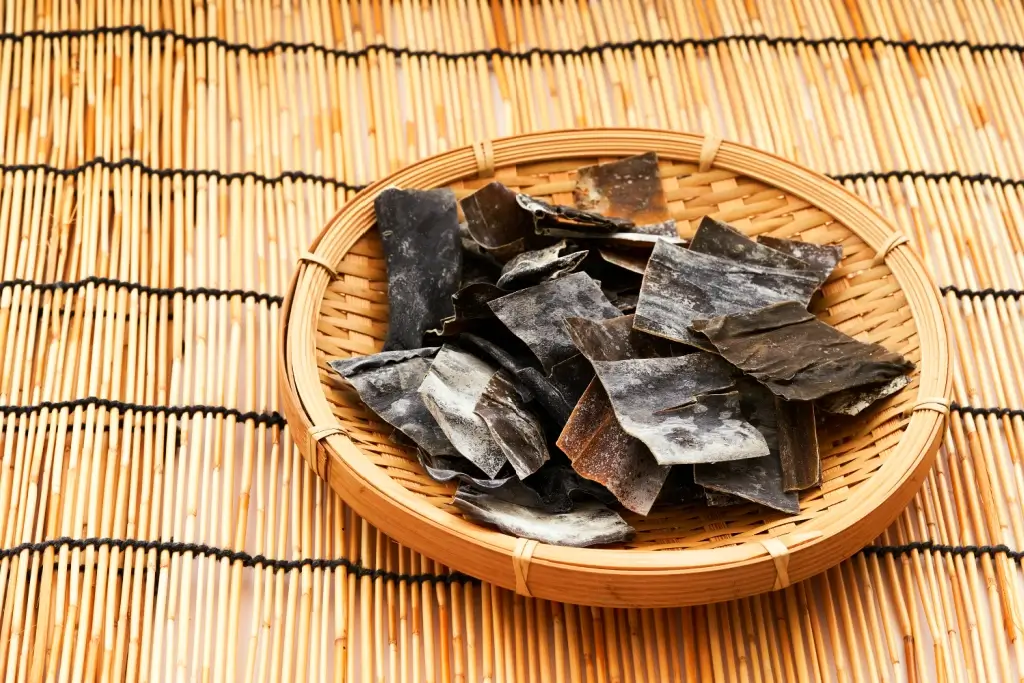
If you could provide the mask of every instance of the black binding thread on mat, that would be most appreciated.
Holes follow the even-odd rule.
[[[372,44],[356,50],[329,48],[320,44],[277,41],[261,46],[236,42],[213,36],[188,36],[169,29],[148,30],[141,24],[52,31],[36,30],[19,33],[1,33],[0,40],[54,39],[128,35],[137,35],[145,39],[171,39],[189,46],[213,46],[232,52],[246,52],[258,55],[290,50],[297,52],[311,51],[337,57],[360,58],[375,52],[384,52],[399,56],[453,59],[495,58],[528,59],[534,57],[566,57],[598,54],[607,50],[629,50],[653,48],[704,48],[736,42],[755,42],[773,47],[786,46],[827,47],[831,46],[864,47],[882,46],[906,49],[915,48],[919,50],[966,49],[973,53],[1007,51],[1019,54],[1024,53],[1024,46],[1013,43],[997,43],[983,44],[951,40],[929,42],[876,37],[833,37],[813,38],[797,36],[771,36],[764,34],[746,34],[724,35],[704,38],[656,39],[639,39],[622,42],[606,42],[574,49],[529,48],[520,52],[498,48],[460,52],[447,52],[435,50],[418,50],[381,44]]]
[[[961,405],[953,401],[950,406],[950,411],[977,416],[1016,417],[1024,417],[1024,409],[1016,409],[1001,407],[977,407]]]
[[[325,570],[343,568],[360,577],[410,583],[459,584],[480,584],[480,580],[458,572],[443,574],[426,573],[410,574],[366,567],[358,562],[344,558],[304,558],[296,560],[282,560],[196,543],[136,539],[94,538],[77,539],[62,537],[40,542],[20,544],[0,551],[0,560],[9,559],[25,552],[40,553],[50,549],[82,550],[109,547],[123,551],[137,550],[176,554],[190,553],[195,556],[238,562],[244,567],[259,567],[275,571],[294,571],[307,568]],[[873,556],[903,556],[918,552],[929,552],[960,557],[1005,556],[1016,561],[1024,559],[1024,552],[1011,550],[1007,545],[958,546],[939,544],[929,541],[919,541],[901,545],[883,546],[868,545],[859,552]]]
[[[262,412],[241,410],[224,406],[199,404],[168,406],[132,403],[96,397],[86,397],[65,401],[50,401],[29,405],[0,405],[0,415],[28,415],[46,410],[55,411],[94,407],[115,410],[125,413],[129,412],[180,417],[212,416],[221,417],[233,417],[239,421],[282,427],[286,424],[283,416],[275,411]]]
[[[947,294],[951,293],[959,297],[978,297],[983,298],[989,296],[999,299],[1019,298],[1024,297],[1024,290],[1016,289],[998,289],[988,288],[977,290],[957,287],[952,285],[947,285],[940,288],[941,294]]]
[[[968,173],[952,170],[935,172],[919,170],[892,170],[888,171],[864,171],[829,176],[834,180],[841,183],[848,181],[865,181],[870,180],[879,181],[907,179],[919,179],[927,181],[943,181],[958,180],[962,182],[966,182],[983,184],[987,182],[1007,186],[1024,187],[1024,180],[1013,178],[1005,178],[985,173]]]
[[[100,155],[73,167],[62,168],[47,164],[33,163],[0,165],[0,172],[40,172],[66,178],[75,176],[90,168],[99,167],[109,170],[116,170],[124,168],[138,169],[142,172],[162,178],[172,179],[177,177],[186,178],[213,178],[227,182],[250,179],[259,183],[271,185],[279,184],[286,180],[319,183],[353,191],[362,190],[366,185],[352,184],[330,177],[295,170],[287,171],[275,176],[268,176],[253,171],[233,172],[224,172],[212,169],[156,168],[148,165],[140,160],[128,157],[116,160],[109,160]]]
[[[0,281],[0,289],[19,287],[46,292],[58,291],[75,292],[90,286],[107,286],[127,289],[131,292],[137,292],[144,296],[154,295],[164,297],[171,297],[179,295],[191,300],[203,295],[208,298],[230,298],[239,297],[245,300],[252,300],[256,303],[283,304],[283,296],[253,290],[231,289],[221,289],[205,287],[157,287],[119,279],[95,276],[90,276],[76,281],[60,281],[43,283],[28,279],[16,279]]]

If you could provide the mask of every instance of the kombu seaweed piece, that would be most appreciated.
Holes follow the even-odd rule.
[[[672,466],[656,502],[675,505],[682,503],[706,502],[705,490],[695,483],[692,465],[677,465]]]
[[[566,511],[573,508],[580,501],[594,499],[605,504],[614,503],[615,497],[604,487],[598,483],[583,477],[573,469],[565,457],[559,454],[543,465],[540,470],[523,481],[524,485],[538,497],[540,507],[548,511],[555,512]]]
[[[815,400],[844,390],[886,383],[912,370],[914,365],[898,353],[890,352],[879,344],[861,342],[818,320],[800,303],[789,301],[746,312],[716,317],[709,320],[694,320],[693,328],[706,336],[724,358],[761,382],[777,395],[788,400]]]
[[[650,247],[662,241],[681,246],[687,242],[674,233],[670,234],[653,234],[638,232],[589,233],[546,224],[539,224],[536,229],[537,234],[553,238],[571,238],[600,247],[626,249],[633,249],[641,247]]]
[[[633,325],[634,315],[623,315],[619,317],[599,320],[577,317],[566,318],[564,322],[566,331],[579,351],[591,361],[610,361],[677,356],[689,353],[689,348],[666,339],[646,334],[635,329]]]
[[[566,275],[574,271],[588,255],[588,251],[578,251],[563,256],[559,255],[568,247],[564,239],[554,245],[537,250],[524,252],[515,257],[505,265],[496,285],[510,291],[534,285]]]
[[[635,312],[639,294],[638,290],[626,291],[615,291],[607,289],[603,289],[604,294],[615,307],[623,314],[631,314]]]
[[[729,507],[745,503],[743,499],[733,495],[719,492],[711,489],[703,489],[703,493],[706,503],[710,507]]]
[[[476,405],[497,370],[474,356],[446,344],[436,356],[419,388],[419,393],[427,408],[458,452],[482,470],[488,476],[494,479],[507,461],[503,451],[491,436],[487,425],[475,412]]]
[[[508,292],[491,283],[483,282],[475,282],[464,286],[452,295],[453,315],[444,319],[440,332],[441,336],[451,336],[469,329],[475,321],[493,319],[494,315],[487,304],[491,300],[505,296]]]
[[[642,275],[645,271],[651,253],[637,250],[616,250],[602,248],[597,251],[603,260],[617,267]]]
[[[528,410],[519,396],[512,381],[501,371],[493,375],[476,404],[474,412],[484,421],[492,438],[499,446],[518,477],[522,479],[537,471],[549,458],[544,431],[536,417]]]
[[[488,356],[504,369],[512,373],[523,387],[530,391],[533,397],[560,425],[568,419],[575,401],[571,402],[564,397],[559,389],[532,363],[512,354],[489,340],[473,334],[465,333],[459,336],[460,343],[470,346]],[[524,400],[530,400],[521,390],[520,394]]]
[[[460,282],[459,289],[463,289],[469,285],[477,283],[487,283],[493,285],[497,282],[503,266],[494,256],[487,252],[478,244],[470,239],[461,238],[463,257],[463,270]]]
[[[588,360],[581,354],[576,354],[555,364],[548,375],[547,379],[556,389],[566,402],[574,406],[585,391],[589,383],[594,378],[594,372]]]
[[[442,320],[452,315],[452,296],[458,288],[462,271],[462,252],[455,196],[451,190],[406,190],[387,188],[375,198],[374,206],[387,268],[389,310],[388,331],[383,350],[411,349],[423,346],[424,333],[439,326]]]
[[[580,168],[573,194],[576,206],[584,210],[597,212],[605,216],[628,219],[636,224],[635,230],[652,234],[675,234],[675,222],[671,217],[659,173],[657,155],[653,151],[608,163]]]
[[[417,449],[417,456],[420,464],[431,478],[436,481],[445,482],[456,480],[484,489],[493,489],[504,485],[515,476],[511,474],[503,477],[489,478],[468,460],[460,456],[432,456],[421,449]]]
[[[605,216],[601,214],[561,205],[554,205],[524,194],[519,194],[515,197],[519,207],[530,214],[534,220],[534,229],[542,225],[554,227],[575,233],[606,234],[627,230],[635,226],[631,220]]]
[[[526,243],[534,234],[534,220],[532,215],[520,207],[517,201],[517,194],[499,182],[494,181],[461,200],[460,204],[466,219],[466,227],[470,236],[490,253],[521,241],[520,251],[526,248]]]
[[[822,283],[829,278],[832,272],[842,259],[843,250],[841,245],[821,245],[800,241],[783,239],[760,234],[756,240],[761,244],[799,259],[809,264],[811,270],[817,272]]]
[[[642,515],[647,515],[659,494],[671,468],[659,465],[644,444],[624,431],[619,424],[606,394],[599,381],[593,380],[574,410],[556,443],[570,458],[574,470],[585,477],[598,482],[608,489],[625,508]]]
[[[706,339],[692,333],[689,328],[693,320],[726,315],[754,309],[783,301],[809,302],[818,285],[818,277],[813,273],[776,269],[733,261],[659,242],[654,248],[642,285],[634,324],[639,330],[709,350],[714,350]]]
[[[789,514],[796,514],[800,511],[797,493],[786,492],[783,487],[783,477],[779,451],[778,425],[775,400],[771,393],[755,382],[745,379],[738,382],[741,410],[744,416],[760,432],[768,446],[769,453],[761,457],[706,464],[694,465],[694,481],[707,489],[732,495]]]
[[[755,457],[768,453],[764,437],[741,416],[737,393],[720,394],[710,393],[733,389],[735,370],[720,357],[709,353],[694,353],[679,357],[591,362],[609,397],[619,423],[626,432],[644,442],[660,465],[694,464]]]
[[[567,317],[610,318],[619,316],[620,312],[607,299],[596,282],[587,273],[575,273],[489,301],[488,306],[505,326],[528,346],[541,363],[545,370],[550,372],[555,365],[578,354],[562,325],[562,321]]]
[[[822,474],[813,402],[791,402],[775,397],[775,403],[778,431],[778,449],[782,473],[782,486],[785,491],[801,491],[821,484]]]
[[[432,456],[454,455],[457,451],[427,408],[418,391],[431,363],[430,359],[438,353],[438,347],[406,351],[393,351],[329,362],[330,366],[353,386],[362,401],[383,420],[407,436],[422,449]]]
[[[811,269],[810,263],[756,241],[724,222],[705,216],[700,223],[690,244],[690,250],[748,264],[763,266],[776,269],[796,271],[807,271]]]
[[[549,544],[576,547],[584,547],[614,543],[630,539],[635,532],[617,513],[603,504],[593,501],[580,504],[570,511],[559,513],[549,513],[506,501],[487,492],[460,486],[453,503],[471,520],[492,525],[504,532],[520,538],[526,538]]]
[[[877,401],[895,394],[910,383],[910,377],[906,375],[901,375],[891,380],[881,384],[838,392],[822,398],[814,403],[826,413],[854,416],[871,406]]]

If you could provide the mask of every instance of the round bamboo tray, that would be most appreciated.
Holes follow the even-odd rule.
[[[302,454],[357,513],[392,538],[456,570],[527,595],[589,605],[649,607],[716,602],[780,588],[832,567],[874,539],[895,519],[921,485],[939,444],[950,395],[949,350],[937,291],[905,240],[864,202],[828,178],[773,155],[745,146],[690,134],[634,129],[587,129],[516,136],[454,150],[411,165],[365,189],[331,219],[298,266],[285,303],[280,362],[283,410]],[[823,487],[802,494],[800,515],[789,517],[749,505],[712,509],[701,506],[656,507],[647,518],[625,515],[638,532],[631,542],[613,548],[579,549],[528,543],[464,519],[450,503],[454,487],[432,481],[421,471],[413,452],[390,440],[391,428],[376,419],[326,366],[331,359],[379,351],[387,328],[386,274],[374,223],[373,199],[383,187],[422,188],[451,187],[460,198],[494,179],[538,197],[570,205],[575,168],[653,150],[658,152],[666,195],[683,237],[690,235],[702,216],[709,213],[747,232],[844,246],[844,258],[814,310],[825,320],[857,338],[879,342],[918,363],[910,386],[857,417],[827,422],[818,428],[823,460]]]

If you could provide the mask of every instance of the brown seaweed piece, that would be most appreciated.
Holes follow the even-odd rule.
[[[756,241],[724,222],[705,216],[699,225],[691,241],[689,248],[694,251],[753,265],[758,265],[781,270],[806,271],[811,269],[810,264],[805,261]]]
[[[756,239],[761,244],[799,259],[807,263],[811,269],[819,274],[821,282],[825,282],[842,259],[843,250],[841,245],[821,245],[800,241],[783,239],[760,234]]]
[[[442,327],[438,334],[442,336],[452,336],[470,329],[475,321],[493,319],[494,315],[487,304],[492,300],[507,295],[507,291],[487,282],[475,282],[462,287],[452,296],[453,314],[442,321]]]
[[[550,513],[507,501],[487,492],[460,487],[453,502],[471,520],[492,525],[504,532],[520,538],[527,538],[549,544],[576,547],[585,547],[625,541],[631,538],[635,532],[619,515],[602,503],[591,501],[579,504],[571,511],[559,513]]]
[[[458,452],[478,467],[489,477],[495,478],[507,460],[503,451],[493,438],[485,422],[475,412],[476,405],[497,370],[470,354],[445,344],[431,364],[419,388],[419,393],[427,408]]]
[[[555,365],[578,354],[576,349],[562,325],[562,321],[568,317],[608,318],[617,317],[621,314],[605,297],[597,283],[585,273],[574,273],[567,276],[513,293],[488,302],[488,306],[505,326],[528,346],[541,363],[545,370],[550,372]]]
[[[827,413],[851,416],[857,415],[877,401],[892,395],[904,388],[910,383],[910,376],[902,375],[881,384],[838,392],[822,398],[815,402],[816,406]]]
[[[764,438],[741,416],[738,398],[735,394],[715,394],[709,393],[732,389],[734,382],[734,370],[720,357],[707,353],[694,353],[679,357],[623,360],[619,361],[591,361],[609,397],[620,425],[628,433],[644,442],[660,465],[690,464],[756,457],[768,453]]]
[[[888,382],[912,370],[914,365],[900,354],[892,352],[877,344],[861,342],[818,320],[798,302],[789,301],[746,312],[693,321],[693,329],[705,335],[723,357],[765,385],[775,394],[787,400],[814,400],[845,390]]]
[[[388,330],[383,350],[412,349],[423,346],[424,333],[441,325],[441,321],[452,314],[452,297],[461,282],[462,252],[455,196],[451,190],[405,190],[389,188],[382,191],[373,201],[387,269],[389,307]]]
[[[519,207],[530,214],[534,220],[534,232],[541,226],[555,227],[575,233],[595,234],[607,234],[631,229],[634,225],[632,221],[624,219],[605,216],[601,214],[561,205],[554,205],[525,194],[520,194],[515,197]]]
[[[503,263],[531,247],[534,240],[534,219],[530,213],[522,210],[517,201],[517,194],[499,182],[495,181],[481,188],[471,195],[461,200],[460,204],[466,219],[467,233],[482,247],[483,251]]]
[[[566,275],[574,271],[588,255],[588,251],[578,251],[563,256],[559,255],[568,247],[564,239],[554,245],[537,250],[524,252],[515,257],[505,265],[497,282],[497,286],[510,291],[534,285]]]
[[[493,440],[499,446],[518,477],[522,479],[537,471],[549,458],[544,431],[537,419],[525,406],[511,381],[501,371],[493,375],[477,402],[474,411],[485,423]]]
[[[789,514],[798,514],[799,502],[797,494],[785,491],[783,485],[783,475],[779,452],[778,424],[774,396],[763,387],[749,380],[739,382],[741,410],[744,416],[760,432],[768,446],[769,453],[761,457],[707,464],[694,465],[694,481],[706,489],[728,494]]]
[[[660,493],[671,468],[659,465],[643,443],[625,432],[619,425],[607,396],[599,381],[593,380],[574,410],[556,444],[571,458],[573,468],[582,475],[605,486],[625,508],[642,515],[647,515]]]
[[[805,402],[791,402],[775,397],[775,403],[778,431],[778,449],[782,471],[782,486],[785,491],[800,491],[820,485],[822,477],[820,455],[817,437],[814,404]]]
[[[455,480],[485,489],[497,488],[505,485],[514,475],[510,474],[504,477],[489,478],[468,460],[460,456],[433,456],[418,448],[417,455],[420,464],[432,479],[439,482],[446,482]]]
[[[431,456],[455,455],[457,451],[428,410],[418,392],[419,388],[438,349],[434,347],[403,351],[392,351],[328,362],[332,369],[352,385],[363,402],[383,420],[408,437]]]
[[[634,222],[636,231],[652,234],[676,235],[675,221],[671,217],[659,173],[657,154],[653,151],[608,163],[580,168],[574,190],[574,200],[577,207],[584,210],[597,212],[605,216],[628,219]]]
[[[633,325],[634,315],[623,315],[618,317],[599,320],[577,317],[565,318],[564,326],[572,341],[582,354],[592,361],[614,361],[686,355],[692,349],[666,339],[646,334],[635,329]]]
[[[603,248],[597,250],[602,259],[611,264],[618,267],[638,274],[643,275],[646,270],[647,264],[650,257],[650,253],[637,250],[614,250]]]
[[[777,269],[734,261],[677,247],[662,241],[655,245],[642,285],[634,324],[639,330],[708,350],[713,349],[706,339],[692,333],[689,328],[693,320],[726,315],[758,308],[783,301],[809,302],[818,286],[818,278],[814,273]]]

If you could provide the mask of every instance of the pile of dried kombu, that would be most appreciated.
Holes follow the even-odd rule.
[[[753,240],[725,224],[706,217],[687,246],[677,237],[653,152],[578,171],[573,206],[553,205],[492,182],[461,201],[461,211],[451,190],[384,190],[374,204],[388,271],[390,314],[385,351],[371,356],[332,361],[331,366],[353,386],[367,406],[416,446],[421,466],[434,480],[459,482],[454,502],[467,517],[515,535],[554,544],[584,546],[626,541],[634,532],[615,509],[647,515],[654,506],[701,502],[713,507],[750,501],[787,514],[799,513],[798,493],[822,483],[814,411],[852,415],[905,386],[912,363],[878,345],[857,341],[808,314],[807,306],[841,259],[841,248],[768,237]]]

